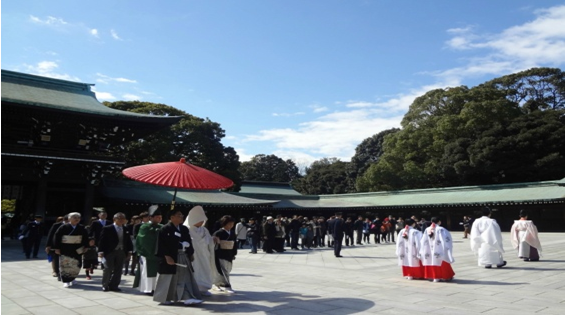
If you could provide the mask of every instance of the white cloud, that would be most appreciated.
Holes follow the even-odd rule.
[[[143,98],[139,96],[138,95],[126,93],[127,94],[123,94],[122,97],[124,100],[129,101],[141,100]]]
[[[235,148],[235,150],[237,153],[239,157],[239,161],[242,162],[250,161],[254,156],[254,155],[247,154],[245,153],[245,149],[241,148]]]
[[[379,110],[364,110],[358,110],[335,112],[321,117],[316,120],[303,123],[296,129],[287,128],[279,129],[261,130],[258,135],[248,135],[243,142],[258,141],[265,141],[274,142],[278,150],[298,152],[309,152],[308,155],[320,157],[337,157],[343,160],[348,160],[353,156],[355,148],[362,140],[383,130],[398,127],[402,116],[382,118]]]
[[[98,73],[95,75],[99,78],[96,79],[97,82],[105,84],[109,84],[111,82],[132,83],[137,83],[137,81],[136,80],[119,77],[116,78],[112,77],[99,73]]]
[[[475,50],[479,53],[483,49],[485,52],[482,56],[469,59],[467,64],[461,67],[438,72],[437,75],[442,78],[454,82],[460,82],[463,78],[484,75],[501,75],[516,72],[534,67],[545,66],[562,66],[565,62],[565,5],[535,11],[536,18],[529,22],[508,28],[497,34],[486,34],[480,35],[472,32],[472,27],[461,29],[452,29],[447,31],[455,36],[446,42],[449,47],[456,49]]]
[[[95,91],[97,90],[93,87],[92,86],[92,91],[95,92],[96,96],[96,98],[100,101],[112,101],[116,100],[116,97],[110,93],[108,92],[103,92]]]
[[[302,115],[306,114],[303,112],[296,112],[292,113],[272,113],[272,116],[277,117],[289,117]]]
[[[53,26],[62,25],[67,25],[68,23],[62,19],[50,16],[49,16],[45,19],[41,19],[32,15],[30,15],[30,20],[35,23],[38,24],[49,25]]]
[[[114,38],[116,40],[122,41],[123,39],[119,37],[119,36],[115,30],[113,28],[110,32],[113,39]]]
[[[312,105],[311,104],[310,109],[311,107],[314,113],[319,113],[324,112],[329,110],[329,108],[324,106],[316,105]]]
[[[94,37],[99,38],[98,30],[96,29],[90,29],[89,33],[94,36]]]
[[[59,66],[57,62],[53,61],[41,61],[34,65],[25,64],[21,67],[23,67],[23,72],[53,78],[80,82],[80,78],[70,75],[57,72]]]

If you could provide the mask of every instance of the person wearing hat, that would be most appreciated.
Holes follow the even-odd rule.
[[[194,206],[189,212],[184,224],[189,230],[190,235],[192,239],[192,243],[194,250],[194,260],[191,262],[194,269],[194,276],[200,291],[203,295],[208,296],[212,294],[208,291],[212,289],[213,281],[217,275],[216,276],[215,259],[215,245],[219,240],[216,238],[212,237],[209,231],[206,227],[206,223],[208,220],[203,208],[200,206]]]
[[[140,292],[150,295],[154,293],[155,288],[157,281],[157,274],[159,263],[159,259],[155,255],[159,233],[163,225],[161,224],[162,218],[162,213],[156,204],[149,208],[148,214],[150,221],[146,224],[142,224],[135,239],[136,250],[139,257],[139,267],[136,273],[133,288],[139,287]]]
[[[491,219],[491,209],[485,206],[482,210],[483,216],[473,222],[471,230],[470,247],[478,258],[478,265],[486,268],[490,268],[495,264],[499,269],[506,265],[502,255],[504,252],[501,230],[495,219]]]
[[[38,254],[41,241],[42,237],[44,233],[44,228],[42,223],[43,217],[40,215],[34,215],[34,221],[28,223],[26,229],[27,238],[26,243],[25,251],[26,259],[30,259],[31,254],[33,248],[33,258],[38,258]]]

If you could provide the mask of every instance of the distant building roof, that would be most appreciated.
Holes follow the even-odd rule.
[[[291,187],[290,183],[267,182],[257,181],[243,181],[241,188],[238,194],[245,195],[268,195],[291,196],[300,196],[302,195]]]
[[[101,193],[110,199],[116,200],[120,200],[126,203],[165,204],[170,204],[172,200],[174,192],[174,188],[153,185],[127,180],[104,180],[104,185],[100,187]],[[272,205],[280,200],[263,200],[244,197],[235,195],[217,190],[215,191],[206,191],[178,189],[176,197],[176,204],[220,205],[245,206],[261,206]]]
[[[276,209],[307,208],[390,208],[442,206],[459,206],[512,204],[531,203],[565,203],[565,179],[561,180],[511,184],[457,187],[381,192],[331,195],[301,195],[295,191],[287,188],[288,184],[247,182],[242,185],[242,192],[237,193],[229,192],[213,192],[179,191],[176,199],[187,203],[249,205],[271,205]],[[121,182],[104,188],[108,197],[133,201],[160,202],[164,203],[171,200],[173,190],[165,188],[132,182]]]
[[[93,115],[122,120],[151,123],[160,123],[164,125],[170,125],[178,121],[182,117],[170,116],[157,116],[130,112],[113,109],[106,106],[101,103],[96,99],[95,94],[91,89],[92,84],[88,84],[57,79],[27,74],[5,70],[1,70],[1,77],[2,83],[1,96],[2,102],[5,102],[27,107],[56,111],[72,112],[76,113]]]

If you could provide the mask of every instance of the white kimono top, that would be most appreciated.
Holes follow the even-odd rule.
[[[420,244],[420,256],[423,266],[441,266],[442,262],[445,261],[450,264],[454,262],[454,259],[452,254],[453,244],[450,232],[445,228],[436,225],[435,230],[432,236],[430,234],[432,227],[428,227],[423,234]]]
[[[526,242],[531,246],[537,249],[539,254],[541,255],[541,245],[539,240],[537,227],[535,226],[531,220],[516,220],[511,228],[511,242],[514,248],[517,249],[521,242]]]
[[[397,238],[396,249],[396,254],[398,258],[398,266],[419,267],[420,265],[419,253],[420,249],[420,240],[422,236],[422,233],[414,228],[408,227],[408,237],[406,240],[403,236],[405,229],[402,229],[399,233]]]
[[[183,224],[189,228],[190,235],[192,239],[192,244],[194,248],[194,260],[192,263],[194,270],[194,276],[200,291],[206,291],[212,288],[213,280],[216,274],[215,261],[215,253],[214,255],[215,245],[211,236],[205,225],[207,218],[202,207],[200,206],[196,206],[190,210],[187,218]],[[205,222],[200,228],[193,225],[203,221]]]

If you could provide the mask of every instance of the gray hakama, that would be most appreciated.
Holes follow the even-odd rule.
[[[163,303],[172,301],[173,302],[182,301],[190,299],[197,299],[201,301],[202,297],[193,274],[191,263],[183,250],[178,250],[177,263],[188,267],[177,266],[176,270],[176,274],[159,274],[157,278],[157,282],[153,298],[154,301]]]

